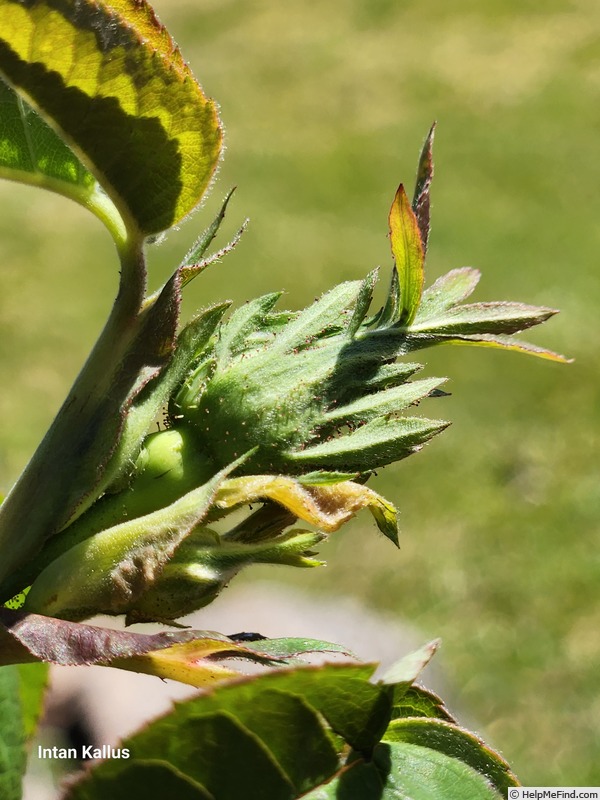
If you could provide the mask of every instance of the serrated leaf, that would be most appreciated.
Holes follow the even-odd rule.
[[[361,760],[353,762],[336,778],[325,786],[306,795],[305,800],[338,800],[342,798],[358,798],[366,800],[500,800],[504,796],[497,793],[480,774],[465,764],[433,750],[408,744],[382,744],[375,749],[372,763],[366,763]]]
[[[68,794],[68,800],[97,800],[101,789],[111,795],[111,784],[119,785],[122,776],[137,763],[166,763],[178,774],[202,786],[214,796],[253,800],[297,797],[330,779],[340,766],[334,739],[327,726],[368,754],[384,730],[389,713],[389,694],[368,682],[373,668],[366,665],[329,665],[320,667],[276,671],[257,677],[250,677],[177,705],[172,713],[156,721],[123,743],[132,753],[128,761],[112,759],[89,771]]]
[[[414,685],[407,688],[395,696],[392,712],[392,719],[408,717],[427,717],[436,718],[453,723],[457,722],[445,706],[440,698],[432,692],[420,686]]]
[[[93,786],[99,778],[107,791],[111,779],[119,781],[122,765],[128,767],[139,759],[146,762],[158,758],[169,763],[179,774],[202,786],[215,798],[243,798],[247,800],[289,800],[295,796],[292,785],[273,755],[260,739],[240,722],[237,716],[224,712],[182,721],[175,727],[161,719],[136,736],[124,741],[131,754],[129,762],[120,762],[116,759],[106,761],[90,772],[67,795],[66,800],[81,800],[89,796],[86,784]]]
[[[94,771],[93,776],[88,778],[85,783],[74,785],[65,797],[80,800],[105,800],[109,797],[113,800],[132,800],[137,797],[177,798],[175,800],[216,800],[216,798],[197,782],[183,775],[171,765],[159,759],[145,760],[140,759],[132,763],[125,763],[119,773],[117,781],[111,775],[100,771]]]
[[[471,295],[480,280],[481,274],[478,270],[468,267],[455,269],[437,279],[432,285],[424,290],[419,308],[414,320],[414,324],[427,319],[438,316],[444,311],[459,303]]]
[[[503,758],[488,747],[483,741],[473,734],[446,721],[424,718],[392,720],[382,739],[387,742],[403,742],[437,751],[466,764],[486,778],[504,797],[509,787],[519,785],[518,781]]]
[[[206,702],[189,707],[179,705],[171,718],[165,718],[163,725],[138,736],[132,744],[133,757],[148,757],[158,752],[169,730],[179,738],[199,739],[203,744],[206,740],[202,729],[208,720],[233,718],[245,733],[257,739],[293,789],[293,796],[297,796],[330,776],[337,767],[337,753],[316,711],[299,694],[273,689],[264,689],[254,695],[237,691],[234,703],[226,695],[220,702],[218,697],[207,698]],[[240,797],[252,796],[252,790],[248,788],[249,773],[240,771],[237,777]],[[166,756],[177,750],[169,760],[182,770],[185,763],[181,753],[181,747],[178,742],[175,747],[167,748]],[[201,774],[193,776],[203,781],[218,797],[226,793],[221,779],[218,785]],[[212,758],[224,759],[224,753],[213,751]],[[236,772],[242,767],[236,754]],[[251,770],[252,781],[256,774]],[[232,742],[228,750],[236,745]]]
[[[128,226],[145,235],[165,230],[187,215],[199,202],[213,174],[221,148],[221,131],[214,104],[206,98],[165,29],[159,24],[150,6],[145,1],[115,0],[100,3],[87,0],[58,6],[49,0],[25,4],[16,0],[0,0],[0,70],[17,90],[25,95],[60,133],[93,174],[121,212]]]
[[[258,679],[249,677],[232,685],[224,685],[198,701],[197,707],[200,711],[206,705],[210,709],[225,707],[235,710],[242,704],[247,705],[249,712],[260,703],[262,692],[272,692],[290,693],[299,697],[321,714],[334,731],[359,752],[369,753],[382,736],[389,720],[391,701],[390,691],[369,682],[375,668],[371,664],[327,664],[326,665],[297,668],[280,668],[261,675]]]
[[[389,213],[389,226],[391,247],[398,275],[399,293],[399,307],[394,316],[395,325],[409,326],[416,314],[420,303],[424,279],[424,266],[425,252],[418,221],[403,186],[400,185]]]
[[[412,204],[412,208],[415,214],[420,232],[424,256],[427,252],[430,229],[430,188],[434,172],[432,149],[436,124],[434,122],[425,140],[420,156],[415,187]]]

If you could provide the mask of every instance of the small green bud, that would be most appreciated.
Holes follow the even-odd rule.
[[[243,567],[253,563],[282,564],[299,567],[309,567],[318,566],[322,563],[312,558],[312,548],[324,538],[322,534],[307,531],[293,530],[265,542],[254,544],[242,544],[223,540],[215,532],[205,528],[194,532],[181,545],[164,569],[156,582],[136,603],[127,614],[127,623],[154,621],[173,621],[211,603],[227,584]]]
[[[167,506],[151,513],[119,524],[90,536],[72,547],[45,567],[31,586],[24,606],[26,610],[75,621],[100,613],[115,615],[127,613],[147,590],[155,583],[165,566],[185,539],[204,522],[220,485],[233,466],[219,473],[208,482]]]
[[[70,526],[50,539],[40,553],[22,568],[14,573],[6,582],[7,592],[16,593],[32,583],[42,570],[58,557],[95,534],[166,507],[187,493],[207,482],[218,471],[212,461],[198,446],[196,439],[190,431],[179,429],[156,432],[146,437],[139,455],[131,471],[128,485],[120,491],[104,495]]]

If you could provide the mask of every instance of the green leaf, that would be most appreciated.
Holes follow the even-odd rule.
[[[437,639],[428,643],[419,649],[403,657],[390,667],[386,672],[381,680],[384,684],[391,684],[395,686],[395,701],[398,695],[397,690],[399,686],[403,695],[405,689],[412,684],[434,656],[440,644],[441,640]]]
[[[119,213],[110,199],[102,190],[94,176],[89,172],[73,152],[57,134],[24,99],[0,78],[0,177],[52,190],[82,204],[98,216],[115,233],[115,237],[122,237],[122,222]]]
[[[339,737],[369,755],[385,729],[389,716],[390,692],[369,682],[374,667],[367,665],[327,665],[300,669],[283,669],[222,686],[192,700],[177,705],[172,713],[156,721],[123,743],[132,752],[128,762],[113,759],[88,772],[68,795],[68,800],[95,800],[112,794],[111,785],[118,786],[136,764],[166,763],[175,773],[204,788],[215,798],[240,798],[251,800],[299,797],[334,776],[340,767]]]
[[[57,130],[93,174],[120,211],[128,228],[145,235],[162,231],[177,223],[198,204],[213,174],[219,157],[222,135],[214,103],[207,100],[165,29],[161,26],[147,2],[81,0],[71,4],[43,0],[25,4],[17,0],[0,0],[0,70],[11,84],[31,102]]]
[[[410,744],[382,744],[375,749],[372,763],[367,764],[359,760],[350,765],[335,779],[325,786],[306,795],[305,800],[338,800],[342,798],[366,800],[499,800],[503,797],[493,789],[484,777],[465,764],[436,751]]]
[[[410,325],[416,314],[420,303],[424,279],[424,268],[425,252],[418,221],[402,185],[400,185],[389,213],[389,226],[391,247],[398,276],[398,286],[399,308],[393,317],[396,325]]]
[[[438,316],[443,312],[470,296],[478,284],[481,274],[478,270],[468,267],[453,270],[437,279],[432,285],[424,290],[419,308],[415,317],[413,324]]]
[[[363,322],[371,304],[374,289],[378,279],[378,274],[379,270],[376,269],[367,275],[362,284],[348,329],[348,337],[353,338]]]
[[[123,745],[131,751],[131,759],[121,763],[116,758],[103,763],[86,775],[66,796],[68,800],[82,800],[89,798],[105,798],[112,795],[113,782],[119,785],[124,767],[128,772],[138,762],[167,761],[175,771],[193,783],[199,784],[214,798],[243,798],[247,800],[256,800],[267,797],[271,800],[290,800],[294,795],[292,785],[264,743],[233,716],[227,713],[208,715],[189,720],[182,719],[176,710],[170,719],[159,721],[132,739],[126,739]],[[179,724],[174,726],[175,718]]]
[[[180,270],[194,269],[203,258],[216,235],[224,218],[230,200],[235,190],[235,186],[227,193],[217,214],[211,223],[199,236],[185,256],[179,267]]]
[[[561,363],[572,363],[572,359],[542,347],[515,339],[511,336],[503,335],[480,334],[466,335],[437,335],[433,337],[422,337],[423,346],[442,343],[461,344],[466,344],[503,349],[522,353]],[[414,343],[418,342],[418,334],[415,338]]]
[[[94,176],[86,169],[58,135],[5,81],[0,80],[0,176],[8,178],[12,178],[38,185],[48,182],[48,188],[61,187],[66,184],[62,192],[74,191],[74,187],[78,187],[81,192],[89,192],[96,183]]]
[[[554,309],[511,302],[488,302],[461,305],[455,306],[436,316],[420,321],[415,321],[411,326],[411,333],[454,334],[511,334],[542,323],[558,312]]]
[[[377,418],[349,433],[289,455],[290,460],[299,464],[319,464],[337,469],[351,469],[355,467],[364,471],[377,468],[401,459],[416,451],[427,441],[448,426],[447,422],[414,417],[395,419]]]
[[[113,800],[134,800],[139,797],[155,798],[176,798],[176,800],[217,800],[206,788],[179,772],[171,765],[158,759],[152,760],[140,760],[130,763],[125,763],[119,773],[118,782],[112,776],[104,772],[96,771],[92,780],[77,785],[69,792],[69,797],[79,800],[104,800],[109,797]]]
[[[36,728],[41,711],[44,692],[46,687],[48,668],[46,664],[29,664],[0,667],[0,797],[4,800],[21,800],[21,784],[26,764],[26,747]]]
[[[308,793],[302,800],[411,800],[405,795],[395,799],[393,795],[386,794],[383,781],[376,767],[371,763],[365,763],[361,758],[345,766],[342,772],[330,782]]]
[[[373,665],[364,664],[350,665],[330,665],[322,667],[275,671],[263,679],[267,686],[267,677],[273,687],[300,695],[323,716],[334,731],[359,752],[370,753],[383,734],[389,720],[391,699],[386,687],[380,687],[368,682],[374,670]]]
[[[428,717],[440,719],[450,722],[455,722],[453,717],[438,696],[420,686],[413,685],[397,694],[395,693],[393,709],[392,710],[392,719],[404,717]]]
[[[357,658],[346,647],[325,641],[301,638],[283,638],[279,639],[263,639],[253,642],[246,643],[246,648],[254,650],[264,656],[269,656],[288,659],[300,655],[322,653],[335,653],[342,654],[351,658]]]
[[[383,741],[396,743],[403,742],[437,751],[466,764],[486,778],[504,797],[509,787],[520,785],[504,759],[485,745],[483,741],[473,734],[446,721],[425,718],[411,719],[394,719],[384,734]]]
[[[418,402],[429,395],[438,387],[445,382],[446,378],[430,378],[411,382],[370,394],[346,405],[340,405],[323,415],[325,422],[338,425],[364,423],[385,415],[395,414]]]
[[[423,369],[423,365],[416,363],[399,362],[395,363],[370,363],[365,357],[366,365],[370,370],[365,370],[365,362],[361,364],[364,374],[352,374],[352,370],[348,368],[348,374],[343,375],[344,380],[339,382],[339,389],[340,395],[344,386],[353,389],[359,387],[364,390],[377,391],[402,384],[417,372]],[[338,376],[334,374],[332,381],[336,380]],[[376,353],[376,345],[373,341],[373,348]],[[357,358],[357,363],[361,360]]]
[[[218,361],[227,361],[234,356],[244,351],[247,347],[245,340],[250,333],[260,327],[269,313],[281,296],[282,292],[275,292],[260,297],[246,303],[233,313],[222,331],[215,349],[215,354]]]
[[[332,485],[349,480],[353,480],[359,477],[357,473],[332,472],[328,471],[319,470],[314,472],[308,473],[298,476],[297,480],[301,484],[309,486]]]
[[[18,666],[2,666],[0,670],[0,796],[5,800],[21,800],[21,783],[26,763],[25,738],[25,732],[20,695],[20,676]]]
[[[401,313],[401,286],[397,268],[395,264],[392,271],[389,290],[386,302],[380,313],[373,319],[373,324],[380,328],[386,327],[398,321]]]
[[[314,338],[340,332],[349,327],[348,312],[357,301],[364,289],[362,281],[353,281],[340,284],[327,292],[313,304],[302,312],[284,328],[274,342],[272,348],[273,353],[308,346]]]
[[[211,223],[198,237],[181,262],[175,273],[178,277],[180,290],[182,289],[205,270],[209,266],[219,260],[233,250],[239,241],[246,228],[248,221],[247,219],[230,242],[219,250],[205,257],[206,252],[217,234],[222,223],[230,200],[235,190],[235,186],[226,195],[219,210]]]
[[[47,687],[49,675],[49,668],[47,664],[39,663],[18,665],[20,684],[20,691],[19,691],[22,713],[24,731],[26,739],[30,740],[35,732],[41,715],[44,696]]]

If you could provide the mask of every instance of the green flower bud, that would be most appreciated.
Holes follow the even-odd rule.
[[[80,620],[99,613],[113,615],[126,614],[129,621],[172,620],[209,603],[243,566],[253,563],[273,563],[304,567],[317,565],[310,549],[324,537],[321,533],[282,530],[298,517],[328,532],[337,530],[362,507],[370,509],[380,528],[395,541],[396,533],[396,515],[394,507],[368,487],[349,481],[315,475],[299,480],[283,476],[252,476],[233,478],[226,477],[238,464],[234,463],[205,484],[162,508],[98,532],[73,545],[45,567],[33,583],[25,601],[25,608],[30,611],[72,620]],[[256,500],[267,504],[260,510],[221,536],[205,525],[211,520]]]
[[[33,583],[25,601],[25,610],[75,621],[100,613],[115,615],[129,612],[142,595],[155,583],[165,566],[185,539],[204,523],[219,487],[233,466],[219,473],[209,481],[167,506],[151,513],[123,522],[93,535],[76,544],[46,566]]]
[[[285,564],[298,567],[309,567],[318,566],[322,563],[313,558],[311,548],[324,538],[322,534],[307,531],[293,530],[265,542],[254,544],[244,544],[226,541],[213,531],[205,528],[193,533],[185,540],[165,567],[155,584],[141,596],[127,615],[127,623],[151,621],[173,621],[209,604],[244,566],[254,563],[273,564]]]
[[[554,311],[513,303],[461,303],[476,287],[479,274],[467,268],[452,271],[424,290],[424,267],[429,228],[429,185],[431,178],[431,132],[422,155],[415,198],[411,204],[402,186],[398,189],[389,215],[389,232],[395,266],[386,303],[375,316],[367,316],[378,273],[335,287],[302,312],[273,311],[280,294],[270,294],[246,304],[223,323],[224,304],[207,310],[182,330],[165,371],[141,390],[136,406],[127,410],[117,480],[85,513],[47,543],[37,558],[15,577],[14,594],[34,580],[25,605],[32,610],[78,620],[95,613],[126,614],[128,620],[172,620],[208,603],[244,565],[256,562],[313,566],[310,549],[321,535],[284,530],[299,518],[328,533],[336,530],[358,511],[368,507],[381,531],[397,543],[396,511],[392,505],[363,484],[371,471],[406,457],[446,427],[447,423],[405,413],[424,398],[444,395],[439,389],[445,378],[411,379],[422,366],[398,360],[414,351],[442,342],[461,342],[520,350],[560,361],[562,357],[511,339],[511,334],[545,321]],[[135,463],[127,471],[127,453],[137,452],[137,435],[168,396],[169,430],[147,436]],[[210,529],[211,522],[252,501],[263,507],[220,536]]]
[[[49,540],[41,552],[24,567],[14,573],[6,583],[7,591],[15,593],[29,585],[47,565],[77,545],[98,533],[130,520],[134,520],[168,506],[193,489],[206,483],[218,471],[210,459],[201,451],[193,434],[185,429],[156,432],[146,437],[139,455],[130,472],[129,483],[119,491],[106,493],[86,512],[67,528]]]
[[[408,407],[436,391],[443,380],[438,378],[407,382],[421,365],[394,362],[406,349],[406,332],[399,328],[371,328],[364,320],[374,283],[373,274],[365,280],[341,284],[300,314],[272,312],[279,295],[268,295],[245,305],[223,326],[211,352],[204,353],[173,396],[168,410],[177,429],[189,427],[196,433],[199,443],[219,465],[226,464],[254,447],[257,453],[244,464],[243,472],[296,475],[313,470],[341,469],[349,473],[364,473],[410,454],[447,425],[440,421],[400,416]]]

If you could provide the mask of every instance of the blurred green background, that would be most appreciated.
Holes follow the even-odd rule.
[[[598,340],[600,223],[600,5],[594,0],[487,0],[318,0],[290,4],[253,0],[156,0],[154,6],[177,40],[206,91],[220,102],[228,149],[207,206],[151,253],[151,282],[155,286],[178,261],[231,185],[239,186],[225,225],[231,233],[247,215],[252,225],[235,253],[189,288],[185,310],[225,297],[241,302],[265,291],[284,288],[288,307],[301,307],[339,280],[362,277],[375,265],[391,268],[385,219],[399,181],[412,185],[420,145],[433,119],[438,121],[428,282],[453,267],[472,264],[484,270],[476,300],[510,299],[560,307],[563,314],[529,338],[577,359],[567,367],[515,354],[450,346],[426,353],[428,374],[449,375],[451,396],[422,411],[453,420],[453,426],[415,458],[381,472],[373,484],[402,509],[402,549],[398,554],[361,518],[325,548],[329,569],[279,577],[313,592],[352,593],[369,606],[390,611],[420,627],[425,637],[443,637],[439,660],[449,679],[453,705],[476,720],[482,734],[505,754],[525,785],[600,785],[600,500]],[[6,183],[0,187],[0,381],[0,486],[9,488],[51,420],[108,313],[117,284],[117,266],[110,239],[96,220],[65,199]],[[256,570],[241,580],[273,574]]]

